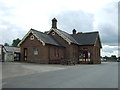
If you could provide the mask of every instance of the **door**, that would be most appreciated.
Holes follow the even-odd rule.
[[[3,51],[2,55],[3,53],[2,58],[2,62],[6,61],[5,60],[5,53]]]
[[[24,48],[24,61],[27,61],[27,56],[28,52],[27,48]]]
[[[81,51],[79,55],[79,59],[80,63],[89,63],[90,61],[90,52],[86,51]]]

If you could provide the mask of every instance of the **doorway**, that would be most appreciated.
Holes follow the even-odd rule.
[[[24,61],[28,61],[27,60],[28,49],[26,48],[24,48]]]
[[[79,62],[82,63],[90,63],[90,52],[83,50],[84,51],[80,51],[79,54]]]

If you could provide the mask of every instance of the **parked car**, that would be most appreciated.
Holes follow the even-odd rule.
[[[120,59],[117,59],[117,62],[120,62]]]
[[[102,57],[101,61],[106,62],[107,60],[108,59],[103,59]]]

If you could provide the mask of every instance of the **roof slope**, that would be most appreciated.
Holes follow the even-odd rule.
[[[5,51],[12,52],[20,52],[20,48],[16,47],[6,46],[3,47],[7,50]]]
[[[45,43],[48,44],[59,46],[65,47],[60,43],[60,42],[55,39],[54,40],[54,36],[53,38],[52,36],[42,32],[32,29],[31,30],[32,32]]]
[[[54,37],[50,34],[49,33],[53,30],[54,31],[65,40],[70,44],[72,43],[78,45],[95,45],[96,44],[96,40],[99,39],[100,44],[100,48],[101,46],[102,48],[99,36],[99,33],[98,32],[94,32],[82,33],[72,34],[68,34],[68,33],[63,31],[59,29],[57,29],[51,28],[49,32],[48,30],[48,33],[45,33],[32,29],[26,34],[19,44],[20,45],[30,33],[34,33],[32,34],[35,35],[37,39],[41,42],[42,42],[43,45],[48,44],[58,46],[65,47],[65,45],[59,41]]]
[[[78,44],[78,42],[69,34],[61,30],[58,29],[56,30],[62,34],[72,42],[70,43]]]
[[[87,33],[80,33],[70,35],[80,44],[78,45],[94,45],[98,36],[99,33],[97,32],[91,32]]]
[[[72,43],[77,44],[78,44],[76,40],[69,34],[59,29],[51,28],[49,32],[46,34],[48,34],[53,30],[54,31],[65,40],[70,44]]]

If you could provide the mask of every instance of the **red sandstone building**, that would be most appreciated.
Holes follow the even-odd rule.
[[[19,45],[21,49],[21,61],[33,62],[49,64],[47,63],[60,63],[60,62],[62,59],[67,60],[72,60],[77,62],[78,63],[90,63],[90,62],[94,64],[95,63],[101,63],[100,56],[100,49],[102,48],[100,39],[99,34],[98,32],[90,32],[84,33],[78,32],[78,34],[74,28],[73,30],[73,34],[70,34],[57,28],[57,20],[54,18],[52,21],[52,28],[46,33],[45,33],[32,29],[26,34],[19,44]]]

